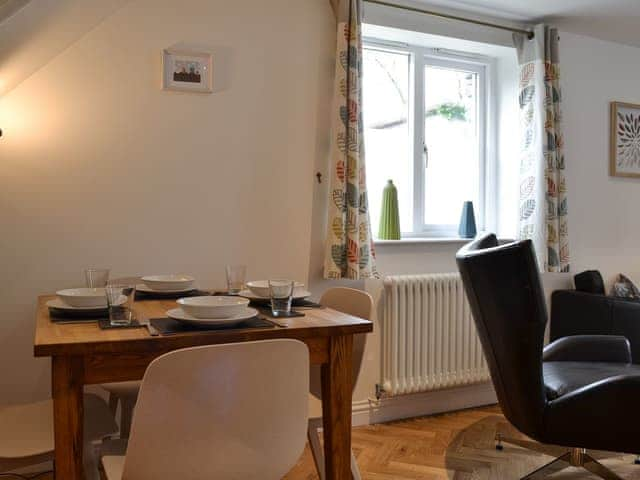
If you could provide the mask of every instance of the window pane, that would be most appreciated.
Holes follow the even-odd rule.
[[[467,200],[472,200],[477,210],[479,195],[479,171],[478,100],[478,74],[461,70],[431,66],[425,66],[425,140],[428,151],[428,164],[425,177],[425,214],[424,221],[426,225],[455,225],[459,223],[463,202]]]
[[[367,181],[372,229],[375,237],[378,232],[383,189],[390,178],[398,188],[398,197],[401,226],[401,231],[411,231],[413,219],[412,180],[412,168],[409,129],[409,74],[410,56],[406,53],[391,52],[373,48],[365,48],[363,59],[363,111],[365,134],[365,148],[367,172]]]

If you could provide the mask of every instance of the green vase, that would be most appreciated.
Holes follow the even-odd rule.
[[[398,201],[398,197],[397,190],[392,181],[393,180],[389,180],[383,191],[383,195],[381,213],[378,238],[386,240],[399,240],[401,236],[400,233],[400,227]]]

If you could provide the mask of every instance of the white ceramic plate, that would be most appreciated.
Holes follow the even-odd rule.
[[[265,297],[256,295],[251,290],[245,289],[247,290],[240,291],[238,295],[249,299],[253,301],[261,301],[270,300],[270,297],[268,296]],[[302,299],[312,296],[311,292],[295,287],[293,294],[293,299],[296,300]]]
[[[57,309],[71,311],[88,311],[107,310],[107,305],[105,304],[104,306],[78,307],[72,306],[67,304],[60,299],[56,298],[46,302],[47,307],[55,308]]]
[[[168,310],[166,313],[168,317],[193,326],[232,326],[254,317],[258,315],[258,311],[252,308],[246,308],[246,310],[236,316],[219,319],[201,319],[189,315],[180,308]]]
[[[148,286],[144,284],[136,285],[136,290],[145,293],[164,293],[169,294],[190,292],[197,289],[194,285],[187,288],[181,288],[177,290],[159,290],[153,289]]]
[[[65,304],[76,307],[91,307],[93,308],[106,307],[107,305],[106,293],[104,288],[72,288],[58,291],[56,294]]]
[[[108,306],[106,304],[101,306],[97,306],[79,307],[70,305],[66,303],[59,298],[55,298],[46,302],[47,307],[70,311],[96,311],[107,310]],[[126,303],[127,297],[121,294],[118,304]]]
[[[195,279],[191,276],[179,274],[171,274],[169,275],[157,275],[145,276],[141,278],[143,283],[150,288],[156,291],[166,291],[190,288],[193,286]]]
[[[266,298],[270,296],[269,281],[267,280],[256,280],[247,282],[247,290],[249,290],[258,298]],[[305,286],[304,284],[299,282],[295,282],[294,289],[299,289]]]
[[[249,299],[237,296],[212,296],[201,296],[181,298],[176,301],[183,311],[189,315],[199,318],[209,319],[216,318],[227,318],[235,316],[245,311],[249,303]]]

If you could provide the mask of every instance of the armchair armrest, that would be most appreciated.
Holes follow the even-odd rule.
[[[544,441],[561,445],[577,445],[584,446],[587,442],[590,449],[621,452],[638,450],[638,430],[634,415],[637,410],[640,387],[640,377],[637,373],[637,366],[621,366],[619,375],[603,379],[574,390],[548,402],[544,412]]]
[[[553,342],[543,349],[543,361],[572,361],[620,363],[630,364],[632,361],[631,349],[629,341],[624,336],[596,335],[575,335],[561,338]]]

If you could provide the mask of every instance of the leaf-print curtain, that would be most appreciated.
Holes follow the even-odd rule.
[[[559,39],[557,29],[538,24],[535,29],[532,40],[521,34],[514,34],[520,68],[520,82],[519,87],[521,140],[520,155],[520,179],[519,238],[533,240],[541,271],[550,272],[568,272],[570,268],[567,214],[567,192],[566,188],[564,147],[561,124],[561,92],[559,82]]]
[[[362,113],[362,52],[361,23],[362,5],[361,0],[330,0],[337,17],[337,46],[332,115],[331,176],[328,223],[324,269],[324,276],[328,279],[363,279],[377,276],[369,217],[365,175],[363,126]]]

